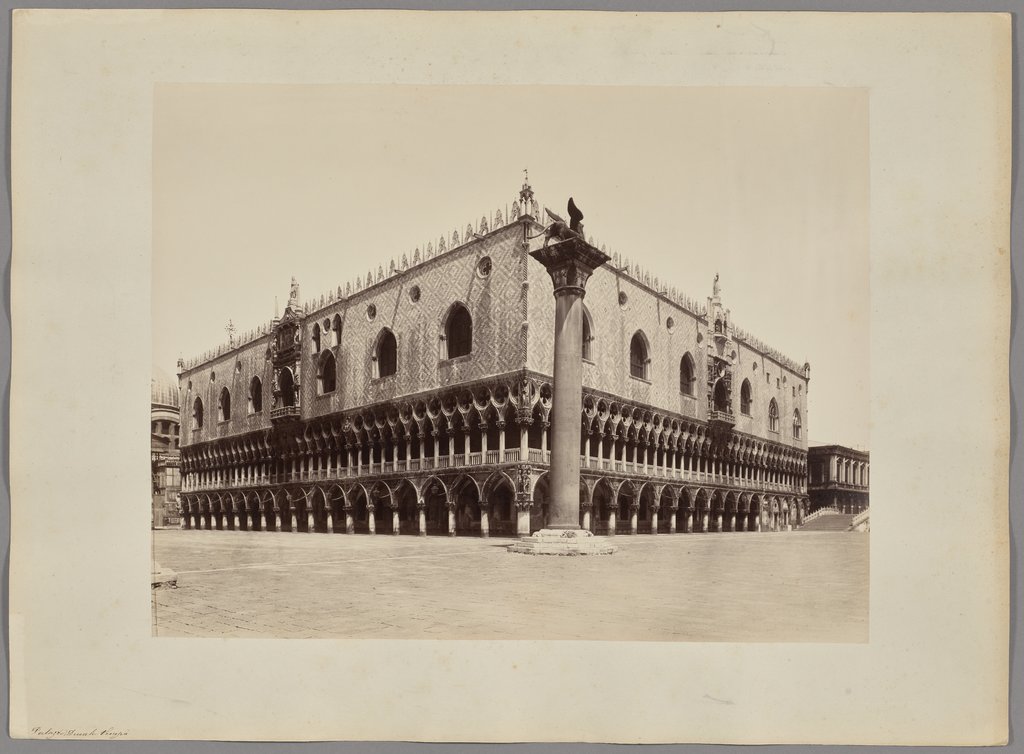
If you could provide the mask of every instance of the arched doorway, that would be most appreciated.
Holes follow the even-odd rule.
[[[612,510],[613,500],[613,489],[606,478],[601,478],[596,484],[592,494],[592,515],[595,534],[609,534],[609,517]]]
[[[309,496],[314,525],[314,532],[319,533],[327,533],[329,529],[328,515],[330,511],[326,496],[322,490],[318,487],[314,487]]]
[[[414,486],[407,480],[403,480],[395,490],[393,494],[398,506],[399,520],[399,533],[403,535],[419,535],[419,510],[417,506],[418,496]]]
[[[475,482],[468,477],[462,476],[454,483],[452,492],[455,508],[456,532],[457,536],[480,536],[482,531],[481,508],[479,494]]]

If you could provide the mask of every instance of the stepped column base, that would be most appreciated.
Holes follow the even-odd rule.
[[[522,537],[516,542],[508,546],[508,552],[535,555],[560,555],[567,556],[590,555],[609,555],[617,551],[618,547],[609,543],[606,538],[594,536],[591,532],[581,529],[543,529],[529,536]]]

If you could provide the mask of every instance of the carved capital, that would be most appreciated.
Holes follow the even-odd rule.
[[[578,238],[570,238],[563,241],[531,252],[531,256],[545,266],[552,280],[555,296],[564,295],[576,295],[582,297],[585,293],[586,284],[595,269],[609,260],[609,256]]]

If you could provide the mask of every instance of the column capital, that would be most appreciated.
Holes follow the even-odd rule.
[[[586,284],[595,269],[610,260],[610,256],[590,245],[580,238],[571,238],[530,252],[531,256],[545,266],[553,283],[555,296],[564,295],[574,295],[582,297],[585,293]]]
[[[517,510],[522,511],[530,510],[532,508],[533,500],[528,498],[524,499],[517,499],[515,502],[515,506]]]

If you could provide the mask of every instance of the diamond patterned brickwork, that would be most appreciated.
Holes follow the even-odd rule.
[[[520,248],[523,227],[517,223],[499,230],[478,241],[389,278],[307,318],[303,329],[303,374],[307,376],[302,385],[303,417],[313,417],[434,389],[446,385],[476,380],[523,366],[520,344],[523,253]],[[316,395],[316,369],[309,338],[314,321],[333,318],[337,312],[344,318],[341,345],[334,349],[338,362],[338,388],[332,395]],[[446,361],[441,338],[447,313],[456,301],[467,306],[473,321],[472,352],[467,356]],[[372,357],[379,335],[387,326],[396,336],[398,355],[396,375],[375,380]],[[489,276],[478,274],[478,261],[487,255],[491,260]],[[415,285],[420,289],[419,301],[412,301],[409,294]],[[376,307],[376,317],[371,321],[366,314],[368,305]]]
[[[271,403],[272,368],[266,356],[271,336],[266,336],[180,374],[179,384],[182,397],[181,418],[181,445],[185,445],[270,428],[269,410]],[[249,414],[247,407],[250,382],[254,375],[260,378],[263,388],[263,412]],[[218,422],[218,400],[223,387],[228,387],[231,398],[231,416],[227,422]],[[195,432],[191,431],[194,400],[197,396],[202,399],[205,416],[203,429]]]
[[[696,419],[707,421],[707,362],[712,344],[706,322],[626,275],[615,271],[610,264],[596,270],[588,283],[584,302],[592,320],[592,363],[584,363],[583,386]],[[736,431],[799,448],[806,448],[808,420],[806,407],[807,383],[803,376],[785,368],[736,340],[737,357],[733,370],[732,389]],[[538,262],[529,267],[529,317],[528,368],[545,375],[553,374],[554,302],[550,278]],[[629,351],[632,335],[641,329],[650,345],[649,381],[630,376]],[[687,351],[694,360],[693,397],[683,394],[680,388],[680,361]],[[740,388],[745,377],[750,379],[752,391],[751,416],[740,414]],[[768,402],[774,397],[779,405],[780,433],[768,431]],[[792,437],[793,408],[799,408],[803,427],[800,441]],[[619,303],[621,292],[626,296],[625,306]],[[670,316],[674,322],[671,331],[666,324]]]
[[[524,226],[534,235],[540,226],[513,222],[459,248],[434,257],[307,315],[303,323],[300,385],[302,418],[310,418],[525,368],[549,376],[552,372],[554,303],[549,275],[522,248]],[[597,269],[587,286],[585,302],[593,323],[593,363],[584,364],[584,387],[703,421],[707,420],[707,359],[714,342],[704,320],[628,275],[607,266]],[[266,358],[269,335],[182,373],[182,445],[270,428],[272,369]],[[735,339],[736,356],[731,379],[735,431],[804,449],[808,435],[807,382],[801,375]],[[333,394],[317,396],[317,357],[312,353],[311,334],[313,323],[332,319],[338,313],[344,320],[340,347],[331,347],[329,336],[323,342],[337,358],[338,387]],[[473,349],[470,356],[449,361],[441,359],[444,316],[456,300],[466,304],[473,318]],[[392,377],[374,380],[372,356],[379,333],[385,325],[394,331],[398,346],[398,372]],[[635,331],[642,329],[650,345],[649,381],[632,378],[629,371],[629,343]],[[263,380],[263,413],[248,416],[246,406],[249,382],[255,373]],[[688,351],[694,359],[693,397],[680,391],[680,359]],[[207,422],[200,433],[190,433],[192,403],[197,394],[203,398]],[[232,420],[217,423],[217,399],[225,384],[232,393]],[[773,397],[779,405],[780,432],[768,432],[768,404]],[[749,380],[752,392],[750,416],[740,413],[740,391],[744,380]],[[793,409],[800,409],[802,439],[792,437]],[[488,277],[477,275],[478,260],[485,255],[492,259]],[[420,299],[414,303],[408,294],[414,285],[420,288]],[[369,303],[377,308],[372,323],[367,317]],[[619,293],[626,294],[626,305],[619,304]]]

